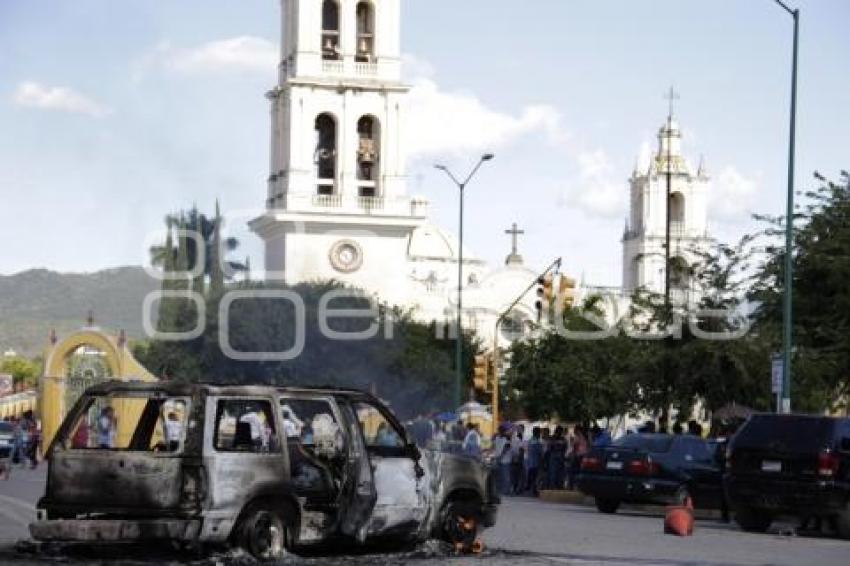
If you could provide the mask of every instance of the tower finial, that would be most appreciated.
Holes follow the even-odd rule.
[[[668,122],[672,121],[674,114],[675,101],[680,99],[679,93],[675,91],[674,87],[671,84],[669,91],[665,95],[665,97],[668,101]]]

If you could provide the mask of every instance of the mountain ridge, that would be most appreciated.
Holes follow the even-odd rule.
[[[8,275],[0,275],[0,352],[11,350],[28,357],[40,354],[46,346],[51,328],[55,330],[60,339],[85,325],[91,310],[96,325],[113,332],[123,329],[131,340],[145,338],[142,322],[142,308],[144,299],[147,294],[160,288],[160,282],[149,275],[140,266],[120,266],[87,273],[62,273],[43,268],[35,268]]]

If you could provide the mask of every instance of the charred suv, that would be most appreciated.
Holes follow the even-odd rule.
[[[237,544],[258,558],[276,558],[297,547],[343,539],[361,542],[379,539],[413,542],[436,537],[470,550],[476,543],[477,531],[495,524],[498,500],[490,473],[478,462],[461,456],[418,450],[389,409],[373,396],[353,390],[162,384],[132,384],[112,382],[90,388],[68,414],[50,448],[47,491],[38,504],[38,520],[29,527],[33,538],[42,541],[138,542],[149,540],[171,540],[193,548],[208,544]]]

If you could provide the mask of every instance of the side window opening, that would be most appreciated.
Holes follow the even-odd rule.
[[[324,399],[297,399],[287,398],[280,401],[283,426],[288,444],[299,444],[308,452],[314,456],[327,461],[334,461],[346,454],[346,443],[344,433],[329,401]]]
[[[397,457],[405,456],[405,441],[401,434],[374,405],[363,402],[356,402],[354,405],[368,452],[382,456]]]
[[[237,452],[260,453],[279,452],[280,446],[275,425],[275,421],[270,402],[266,400],[244,399],[229,399],[218,401],[216,415],[214,446],[215,450],[222,452]]]
[[[291,476],[296,488],[303,493],[308,493],[334,496],[341,487],[347,463],[348,448],[345,433],[333,409],[332,402],[326,399],[281,398],[280,407],[290,464]]]

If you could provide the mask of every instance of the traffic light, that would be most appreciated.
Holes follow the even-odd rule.
[[[540,319],[545,309],[546,311],[552,303],[553,297],[553,276],[548,274],[538,278],[537,285],[537,299],[535,303],[535,307],[538,315],[538,321]]]
[[[558,299],[565,311],[574,307],[576,296],[576,280],[563,275],[561,275],[559,280]]]
[[[479,392],[485,392],[489,391],[490,381],[490,357],[484,354],[475,355],[475,359],[473,375],[473,385],[475,390]]]

